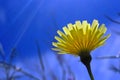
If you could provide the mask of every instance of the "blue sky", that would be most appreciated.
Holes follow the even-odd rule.
[[[47,59],[45,60],[52,64],[50,64],[53,71],[54,72],[58,71],[57,75],[59,78],[62,73],[58,66],[58,68],[54,69],[57,66],[58,62],[57,62],[54,54],[51,50],[51,42],[54,41],[54,37],[56,34],[56,30],[59,29],[61,30],[63,26],[67,25],[69,23],[73,23],[77,20],[88,20],[90,23],[95,19],[99,20],[100,24],[103,23],[107,25],[108,31],[107,33],[111,33],[111,37],[107,41],[107,42],[104,46],[97,49],[92,52],[92,57],[111,55],[115,55],[119,52],[120,48],[119,49],[120,41],[120,36],[116,35],[112,30],[115,30],[120,31],[119,29],[119,25],[111,22],[103,16],[107,15],[116,20],[120,20],[119,16],[117,14],[120,10],[120,4],[119,6],[120,0],[0,0],[0,43],[3,45],[4,51],[6,53],[6,57],[10,55],[10,52],[13,47],[16,47],[18,52],[16,59],[14,61],[18,66],[18,64],[23,67],[25,66],[23,62],[27,62],[31,61],[36,62],[37,52],[36,44],[35,43],[37,39],[40,43],[41,51],[46,58]],[[112,79],[119,80],[120,78],[118,73],[116,73],[116,74],[109,70],[108,68],[110,64],[118,65],[118,60],[99,60],[93,59],[92,63],[91,63],[94,76],[95,75],[96,80],[107,80],[114,80]],[[66,62],[67,61],[68,61],[71,68],[74,72],[76,76],[76,80],[89,80],[89,77],[87,72],[84,66],[79,62],[79,58],[73,57],[75,56],[65,55]],[[27,70],[32,73],[33,71]]]

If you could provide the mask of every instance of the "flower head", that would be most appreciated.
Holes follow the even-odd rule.
[[[76,21],[75,24],[71,24],[71,23],[66,26],[68,27],[64,26],[63,28],[63,32],[59,30],[57,32],[59,36],[55,36],[55,38],[57,41],[58,42],[54,42],[51,44],[55,47],[53,48],[52,49],[56,51],[57,51],[62,54],[68,53],[69,54],[77,55],[81,56],[79,55],[85,55],[83,54],[89,53],[96,48],[103,45],[104,44],[106,40],[110,35],[104,36],[105,33],[107,29],[104,24],[103,24],[99,26],[99,24],[97,20],[93,20],[92,25],[90,25],[87,21],[83,21],[82,24],[80,21]]]

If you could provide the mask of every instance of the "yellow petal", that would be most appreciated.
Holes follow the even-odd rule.
[[[57,36],[55,36],[55,39],[59,42],[66,42],[64,40]]]
[[[56,32],[60,35],[58,36],[62,36],[60,37],[64,39],[64,40],[68,40],[66,35],[62,32],[59,30]]]
[[[91,30],[93,31],[91,32],[96,32],[98,28],[98,24],[99,25],[97,20],[94,20],[92,24]]]
[[[101,33],[105,33],[107,30],[107,29],[104,24],[102,24],[99,29],[99,30]]]
[[[57,47],[57,43],[56,42],[52,42],[52,45],[56,47]]]
[[[81,22],[80,21],[76,21],[75,24],[79,30],[80,28],[81,30]]]
[[[87,25],[88,25],[87,21],[83,21],[82,24],[84,34],[86,34]]]

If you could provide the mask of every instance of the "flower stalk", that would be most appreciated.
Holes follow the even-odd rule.
[[[91,70],[90,63],[92,59],[90,53],[90,52],[99,47],[105,44],[105,41],[109,38],[110,34],[106,35],[103,35],[106,33],[107,29],[105,25],[103,24],[99,26],[99,24],[97,20],[93,20],[92,24],[88,23],[85,19],[84,21],[80,22],[82,21],[76,21],[75,24],[72,24],[70,23],[63,27],[63,31],[58,30],[58,32],[57,30],[58,36],[55,36],[56,42],[52,42],[52,45],[55,46],[51,49],[58,52],[58,54],[70,54],[78,56],[80,56],[81,61],[86,67],[88,71],[89,75],[91,79],[92,80],[94,80],[94,78]]]
[[[92,80],[94,80],[94,77],[92,73],[90,63],[92,59],[91,55],[90,54],[86,56],[84,55],[80,56],[81,61],[85,66],[86,67],[88,72],[91,79]]]

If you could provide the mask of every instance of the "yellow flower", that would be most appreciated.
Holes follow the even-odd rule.
[[[68,27],[64,26],[63,29],[64,32],[61,32],[59,29],[57,32],[59,36],[60,37],[56,36],[55,35],[55,40],[56,38],[57,42],[53,42],[52,44],[54,47],[55,48],[51,48],[54,50],[59,52],[57,53],[63,54],[67,53],[68,54],[78,55],[80,56],[85,54],[86,56],[86,53],[89,53],[96,48],[103,45],[104,44],[106,40],[110,35],[104,36],[105,33],[107,29],[104,24],[100,25],[100,26],[99,28],[99,24],[97,20],[93,20],[92,25],[90,25],[87,21],[83,21],[82,24],[80,21],[76,21],[75,24],[71,24],[71,23],[66,26]]]

